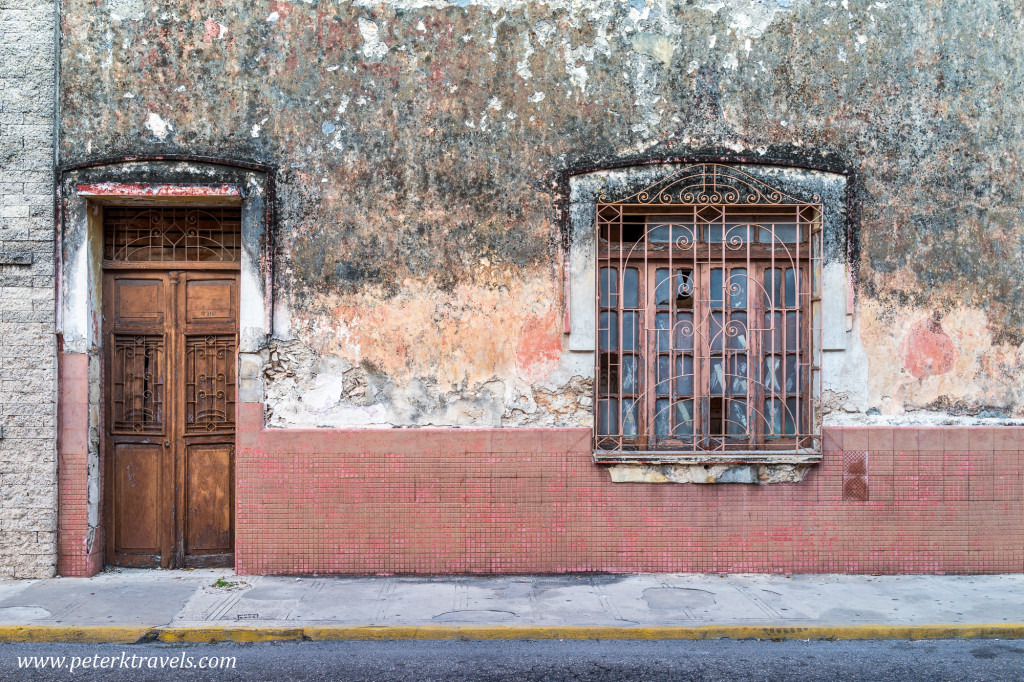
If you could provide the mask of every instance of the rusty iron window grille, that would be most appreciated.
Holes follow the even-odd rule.
[[[104,208],[103,220],[104,230],[104,260],[110,262],[198,262],[202,263],[239,262],[241,254],[241,212],[239,207],[198,207],[164,206],[134,207],[109,206]]]
[[[598,256],[596,297],[597,349],[595,356],[595,458],[670,461],[682,455],[742,461],[745,455],[811,454],[820,450],[820,393],[822,210],[819,196],[803,202],[737,168],[714,163],[686,167],[621,201],[609,201],[603,195],[597,206]]]

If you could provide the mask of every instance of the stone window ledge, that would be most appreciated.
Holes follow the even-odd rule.
[[[821,453],[812,449],[792,452],[734,451],[727,453],[689,454],[649,453],[612,453],[599,451],[594,453],[594,463],[606,465],[613,483],[742,483],[753,484],[796,483],[801,481],[808,470],[822,459]]]

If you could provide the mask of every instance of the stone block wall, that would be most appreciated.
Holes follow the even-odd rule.
[[[52,0],[0,0],[0,426],[4,430],[0,442],[0,577],[44,577],[55,572],[57,524],[56,497],[56,339],[54,331],[54,217],[53,212],[55,88],[56,72],[55,32],[56,6]]]

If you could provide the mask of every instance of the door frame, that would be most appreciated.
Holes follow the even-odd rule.
[[[239,283],[239,326],[236,373],[237,404],[263,402],[263,386],[260,353],[268,346],[272,333],[273,279],[274,166],[209,158],[169,157],[109,159],[62,167],[57,189],[56,318],[60,367],[84,368],[60,377],[62,391],[58,398],[58,414],[63,444],[73,444],[87,455],[84,464],[61,470],[58,488],[58,545],[63,574],[92,575],[103,569],[106,552],[106,493],[105,430],[101,383],[105,350],[102,333],[102,209],[103,205],[184,205],[188,206],[241,205],[242,214],[242,250]],[[66,395],[88,395],[85,407],[62,399]],[[287,329],[287,312],[282,318]]]

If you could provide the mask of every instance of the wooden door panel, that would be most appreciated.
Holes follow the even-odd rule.
[[[227,554],[233,552],[233,446],[229,444],[198,444],[186,446],[185,463],[185,557],[206,554]]]
[[[190,277],[185,285],[185,311],[184,320],[190,327],[194,325],[204,326],[215,325],[221,327],[227,326],[227,330],[233,332],[238,309],[237,294],[237,278],[232,276],[212,279],[199,279]]]
[[[166,283],[161,279],[134,277],[114,278],[113,297],[116,303],[113,309],[113,325],[119,329],[135,327],[164,328],[167,303]]]
[[[161,551],[161,532],[162,513],[161,506],[163,447],[159,444],[147,444],[126,443],[115,445],[113,449],[114,491],[113,512],[116,517],[114,547],[118,555],[149,555],[158,561]]]

